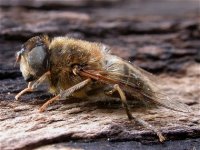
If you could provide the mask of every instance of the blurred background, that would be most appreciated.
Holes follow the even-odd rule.
[[[112,52],[117,55],[138,65],[152,72],[171,72],[183,70],[186,64],[200,61],[200,2],[197,0],[0,0],[1,13],[0,14],[0,69],[9,69],[13,67],[15,51],[19,50],[21,44],[34,35],[47,34],[52,37],[57,36],[69,36],[92,41],[101,42],[106,44],[112,47]]]

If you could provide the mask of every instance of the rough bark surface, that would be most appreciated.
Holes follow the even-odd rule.
[[[112,49],[112,53],[132,62],[149,71],[160,75],[157,79],[169,95],[174,96],[178,95],[183,103],[187,104],[193,111],[190,113],[182,113],[173,111],[162,107],[154,108],[150,108],[136,104],[131,106],[132,113],[159,128],[167,138],[169,140],[173,140],[200,137],[200,30],[200,9],[197,1],[192,1],[186,0],[182,2],[176,1],[173,2],[166,0],[162,2],[156,1],[141,1],[100,0],[91,2],[88,0],[80,0],[76,3],[69,1],[26,1],[20,0],[11,2],[2,0],[0,2],[1,9],[0,18],[0,126],[0,149],[29,149],[51,144],[75,140],[94,141],[132,141],[134,140],[146,143],[153,141],[158,142],[157,136],[151,131],[129,121],[119,101],[106,101],[62,100],[48,108],[46,112],[40,114],[37,109],[47,100],[52,96],[45,91],[45,85],[35,92],[23,96],[20,101],[14,100],[14,96],[21,90],[27,86],[18,68],[13,68],[15,60],[15,53],[20,47],[22,43],[32,36],[45,33],[51,36],[65,35],[93,41],[98,41],[109,45]],[[41,148],[42,149],[55,149],[55,145]],[[58,145],[58,150],[64,147]]]

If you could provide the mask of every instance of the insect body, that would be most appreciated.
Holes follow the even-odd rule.
[[[97,99],[101,98],[109,100],[115,94],[121,101],[126,111],[127,115],[130,120],[134,120],[156,132],[159,137],[160,141],[165,140],[160,131],[150,125],[146,122],[133,116],[130,111],[126,100],[136,100],[147,101],[156,104],[161,105],[174,110],[186,112],[187,108],[184,104],[173,101],[157,89],[148,77],[148,73],[138,67],[134,66],[118,57],[110,54],[108,48],[102,44],[89,42],[66,37],[56,37],[50,40],[48,36],[37,36],[30,39],[23,45],[21,50],[17,54],[17,62],[20,62],[20,69],[25,80],[29,82],[28,86],[14,97],[17,99],[24,93],[32,91],[46,79],[50,85],[50,91],[56,95],[56,96],[49,100],[40,108],[40,112],[43,112],[48,106],[50,104],[59,99],[65,99],[68,97],[72,97],[86,99]]]

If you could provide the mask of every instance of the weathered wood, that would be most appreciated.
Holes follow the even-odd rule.
[[[109,1],[109,6],[104,0],[100,1],[94,1],[93,4],[88,4],[89,1],[81,0],[76,5],[72,6],[73,2],[68,0],[62,8],[58,5],[54,7],[50,5],[44,0],[40,6],[34,5],[23,4],[18,0],[20,7],[12,7],[16,4],[1,0],[0,27],[0,99],[0,149],[26,149],[35,148],[46,145],[74,140],[98,141],[102,140],[115,141],[130,141],[134,140],[143,142],[158,141],[157,136],[153,132],[128,121],[127,117],[119,101],[105,101],[63,100],[53,105],[44,113],[39,113],[38,109],[45,101],[52,96],[45,91],[46,86],[41,87],[37,92],[25,95],[20,101],[14,100],[14,96],[22,89],[26,86],[18,67],[14,68],[15,56],[15,52],[20,49],[20,45],[30,37],[35,35],[47,33],[51,36],[64,35],[75,37],[92,41],[97,41],[105,43],[112,47],[111,52],[152,72],[158,73],[160,78],[156,78],[165,90],[171,96],[180,96],[182,102],[189,105],[193,112],[188,114],[176,112],[161,107],[157,108],[151,108],[137,104],[131,104],[132,113],[161,129],[168,140],[192,138],[200,137],[200,88],[199,84],[200,74],[200,39],[200,30],[199,16],[196,12],[195,0],[187,6],[189,1],[181,2],[174,2],[172,8],[165,8],[169,11],[159,9],[152,9],[156,6],[164,6],[160,3],[148,2],[149,7],[140,2],[127,1],[123,4],[118,0],[113,0]],[[179,10],[188,13],[177,13],[180,5],[185,9]],[[164,1],[165,6],[172,4]],[[71,7],[74,9],[64,10]],[[131,9],[136,7],[137,5],[138,9]],[[107,7],[101,7],[106,4]],[[60,8],[60,11],[54,9]]]
[[[24,96],[21,101],[14,100],[15,94],[25,87],[24,81],[20,78],[16,79],[7,79],[1,80],[1,84],[0,119],[1,122],[0,127],[1,138],[0,136],[1,149],[25,149],[29,147],[36,147],[50,143],[61,141],[78,140],[78,139],[87,140],[101,139],[101,138],[112,141],[141,140],[139,141],[157,141],[156,135],[150,131],[128,121],[127,117],[119,102],[106,102],[108,101],[93,102],[70,100],[62,101],[52,106],[45,113],[39,113],[38,109],[45,100],[49,99],[49,95],[44,93],[46,91],[41,91]],[[200,137],[200,110],[199,112],[200,104],[199,105],[200,89],[199,82],[200,73],[198,69],[199,65],[195,67],[189,66],[188,74],[189,76],[178,78],[166,76],[160,78],[167,82],[163,85],[167,92],[181,96],[183,102],[190,105],[193,111],[191,114],[188,114],[176,112],[163,108],[153,108],[151,109],[135,105],[132,109],[132,113],[156,126],[160,128],[168,140]]]

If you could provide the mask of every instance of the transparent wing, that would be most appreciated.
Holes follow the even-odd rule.
[[[147,71],[145,71],[140,68],[139,69],[134,67],[135,68],[129,68],[129,70],[130,70],[128,74],[126,74],[122,72],[118,72],[111,70],[84,70],[83,73],[86,76],[100,81],[104,83],[111,84],[119,84],[124,90],[125,91],[131,94],[135,97],[144,101],[148,101],[162,106],[172,110],[183,112],[190,112],[190,108],[185,104],[184,104],[176,99],[172,98],[171,98],[161,89],[153,82],[148,78],[148,73],[143,73]]]

